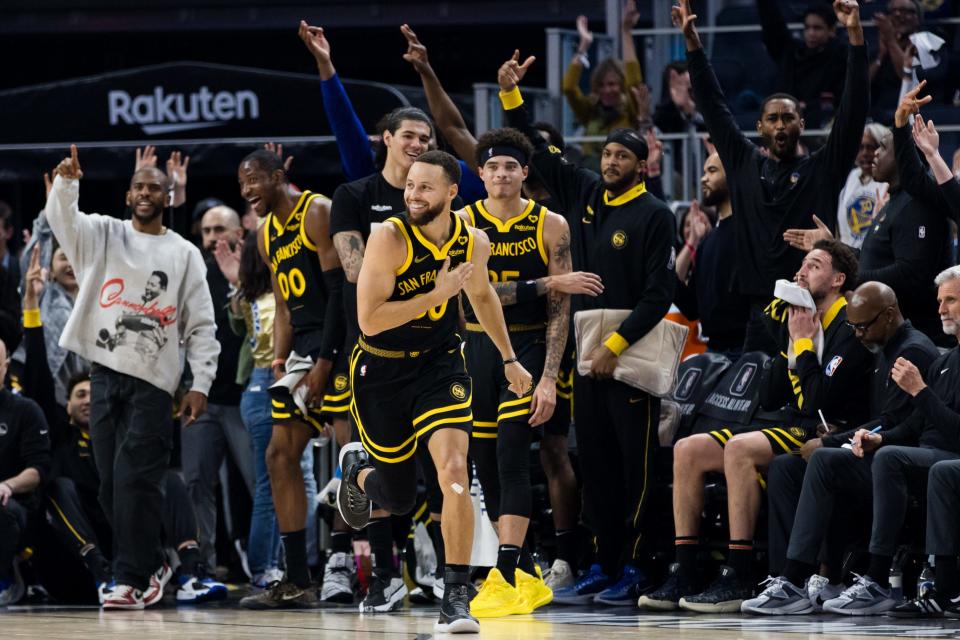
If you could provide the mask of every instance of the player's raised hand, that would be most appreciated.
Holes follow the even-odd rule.
[[[699,37],[696,30],[695,22],[698,16],[692,13],[689,0],[679,0],[677,5],[672,6],[671,11],[671,16],[674,26],[680,29],[688,42],[695,40],[699,41]]]
[[[309,25],[301,19],[297,34],[304,43],[308,50],[314,57],[318,64],[329,64],[331,61],[331,48],[329,43],[325,37],[323,28]]]
[[[413,30],[408,24],[402,24],[400,29],[408,44],[408,48],[403,58],[413,66],[418,73],[423,73],[429,69],[429,63],[428,54],[426,46],[421,43]]]
[[[860,25],[859,7],[856,0],[834,0],[833,4],[833,8],[839,23],[848,29]]]
[[[135,172],[147,168],[155,168],[157,165],[157,160],[156,147],[153,145],[147,145],[142,149],[138,147],[135,151]]]
[[[904,94],[895,112],[895,126],[901,127],[907,124],[909,116],[913,114],[918,114],[921,106],[928,104],[933,98],[929,95],[918,98],[920,91],[926,86],[926,80],[922,80],[914,87]]]
[[[66,179],[82,179],[83,173],[81,169],[78,157],[78,150],[76,145],[71,145],[70,150],[70,156],[61,161],[57,167],[55,173]]]
[[[516,49],[510,59],[503,63],[498,72],[498,82],[502,91],[507,92],[511,91],[519,85],[531,65],[535,62],[536,58],[532,56],[527,57],[522,64],[519,62],[520,54],[519,49]]]

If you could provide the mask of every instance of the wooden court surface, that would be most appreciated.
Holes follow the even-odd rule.
[[[103,611],[95,607],[14,607],[0,611],[0,639],[145,640],[164,637],[173,640],[277,640],[362,638],[390,640],[401,638],[424,640],[440,635],[433,632],[436,608],[419,607],[390,614],[360,615],[353,609],[321,609],[291,612],[254,612],[237,609],[233,604],[204,607],[176,607],[171,604],[163,608],[140,611]],[[497,640],[539,638],[605,640],[634,639],[731,640],[761,638],[833,640],[875,638],[960,638],[960,620],[905,621],[881,617],[858,619],[823,615],[765,618],[725,615],[709,616],[649,614],[634,610],[553,607],[539,610],[535,615],[481,621],[480,638]]]

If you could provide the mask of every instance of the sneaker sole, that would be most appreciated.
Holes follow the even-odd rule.
[[[815,610],[814,606],[807,601],[805,606],[801,606],[795,609],[788,609],[784,607],[773,609],[765,609],[761,607],[749,607],[744,604],[741,607],[741,612],[759,615],[777,616],[778,615],[804,615],[813,613]]]
[[[681,609],[701,613],[733,613],[741,611],[742,600],[735,600],[716,603],[694,603],[688,602],[684,599],[681,599],[678,604]]]
[[[580,605],[589,604],[593,602],[597,594],[578,595],[566,596],[559,596],[554,592],[553,604],[570,605]]]
[[[143,610],[146,606],[142,603],[132,604],[128,604],[108,603],[105,602],[101,607],[105,610]]]
[[[840,615],[857,616],[869,616],[885,614],[891,610],[896,603],[891,602],[889,605],[872,606],[864,609],[843,609],[824,606],[824,611]]]
[[[642,596],[638,599],[637,606],[640,608],[662,611],[673,611],[678,610],[679,606],[678,602],[670,601],[655,600],[651,599],[646,596]]]
[[[321,595],[320,600],[321,602],[335,604],[354,604],[354,595],[352,591],[349,592],[339,592],[328,595]]]
[[[604,599],[598,596],[596,596],[593,601],[596,604],[600,604],[608,606],[635,606],[635,602],[632,597],[626,600],[622,599]]]
[[[362,601],[359,607],[359,613],[384,613],[393,611],[401,607],[404,598],[408,592],[406,586],[403,586],[392,594],[387,602],[381,605],[377,605],[372,607],[366,607]]]
[[[198,603],[214,601],[226,599],[228,595],[228,591],[225,589],[215,589],[205,594],[193,596],[189,595],[181,596],[181,592],[178,590],[176,597],[177,603]]]
[[[478,621],[467,618],[461,618],[448,623],[436,622],[433,630],[438,633],[480,633],[480,625]]]
[[[345,523],[355,530],[361,530],[366,526],[372,516],[372,501],[368,500],[368,509],[366,514],[355,514],[351,512],[345,512],[344,507],[348,497],[349,483],[344,478],[340,483],[337,492],[337,509]],[[341,449],[338,461],[341,471],[343,468],[343,459],[347,449],[345,447]]]

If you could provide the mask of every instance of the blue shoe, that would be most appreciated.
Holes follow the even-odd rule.
[[[611,585],[612,581],[607,575],[602,572],[600,565],[596,564],[590,566],[589,571],[581,575],[574,585],[554,591],[553,603],[558,604],[578,605],[591,603],[596,595]]]
[[[614,606],[635,606],[640,594],[648,586],[646,574],[632,565],[625,565],[620,580],[597,594],[594,599],[594,603]]]
[[[224,599],[228,596],[227,586],[208,577],[178,576],[179,587],[176,594],[177,603],[196,603]]]

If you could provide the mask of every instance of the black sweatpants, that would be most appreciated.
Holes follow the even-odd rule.
[[[940,461],[930,468],[928,479],[927,500],[926,552],[933,555],[956,556],[960,551],[960,460]]]
[[[655,453],[658,443],[660,399],[615,380],[596,380],[576,374],[574,381],[574,411],[583,486],[584,513],[586,524],[597,537],[598,559],[606,575],[616,576],[624,564],[631,563],[640,557],[643,543],[647,535],[646,508],[651,498]]]
[[[116,554],[114,560],[114,571],[117,582],[145,590],[149,583],[149,576],[161,566],[163,559],[161,540],[163,505],[163,483],[173,445],[172,438],[173,401],[168,393],[143,380],[100,366],[94,366],[91,375],[91,418],[90,429],[94,455],[100,480],[100,502],[114,530]]]
[[[13,560],[20,548],[23,535],[27,526],[28,513],[26,508],[14,498],[10,498],[5,506],[0,505],[0,579],[10,579]]]

